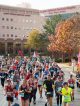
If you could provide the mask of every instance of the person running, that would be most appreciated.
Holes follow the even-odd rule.
[[[49,106],[53,106],[52,105],[53,92],[54,82],[51,78],[51,75],[48,75],[47,78],[48,79],[44,81],[44,87],[46,91],[46,95],[49,103],[51,105]]]
[[[14,92],[14,89],[10,79],[7,79],[7,85],[5,86],[6,98],[8,102],[8,106],[12,106],[11,105],[14,99],[14,94],[13,96]]]
[[[57,103],[57,106],[62,106],[62,95],[58,92],[62,92],[61,91],[63,84],[62,77],[58,77],[58,79],[55,83],[55,90]]]
[[[2,87],[4,87],[5,79],[5,73],[2,69],[1,76],[1,83]]]
[[[61,92],[63,99],[63,106],[70,106],[71,99],[72,93],[73,92],[71,88],[68,86],[68,82],[64,82],[63,87],[61,91]]]
[[[43,73],[43,78],[48,77],[46,76],[50,75],[50,72],[48,68],[45,68],[44,72]]]
[[[76,74],[76,82],[77,88],[80,88],[80,74],[79,70]]]
[[[75,85],[75,81],[72,74],[71,76],[70,74],[70,79],[68,81],[69,87],[73,89],[72,100],[74,100],[74,93]]]
[[[31,105],[32,97],[33,99],[33,104],[36,104],[36,99],[37,87],[37,79],[34,78],[33,75],[31,75],[28,81],[29,86],[31,91],[30,94],[29,101]]]
[[[13,81],[15,92],[15,98],[18,99],[18,92],[20,80],[20,76],[18,71],[15,71],[15,73],[13,77]]]
[[[54,71],[54,66],[52,65],[49,69],[51,76],[52,77],[53,77]]]
[[[20,106],[28,106],[29,104],[29,93],[32,91],[29,90],[29,86],[26,80],[23,80],[23,82],[19,89],[19,93],[21,96],[21,101],[22,105]]]
[[[34,84],[33,75],[30,75],[29,79],[28,80],[29,88],[31,92],[30,93],[29,100],[29,104],[30,106],[33,96],[33,90]]]
[[[42,97],[42,93],[43,83],[43,79],[41,73],[40,76],[38,79],[38,88],[39,90],[40,98],[44,98]]]

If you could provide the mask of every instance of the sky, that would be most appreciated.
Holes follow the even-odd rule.
[[[18,6],[16,5],[20,4],[24,2],[26,2],[30,3],[32,8],[37,9],[41,9],[39,10],[45,9],[56,8],[69,6],[76,5],[80,5],[80,0],[0,0],[0,4],[14,6]]]

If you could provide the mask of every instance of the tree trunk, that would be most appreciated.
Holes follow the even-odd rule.
[[[62,64],[64,61],[64,53],[62,53]]]
[[[72,53],[69,52],[68,54],[70,62],[71,62],[72,56],[73,58]]]
[[[29,54],[31,57],[31,48],[29,48]]]
[[[71,66],[71,65],[72,53],[69,52],[68,54],[69,60],[69,66]]]

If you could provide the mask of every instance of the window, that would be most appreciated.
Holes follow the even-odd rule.
[[[13,37],[13,34],[11,34],[11,37]]]
[[[7,29],[9,29],[9,26],[7,26]]]
[[[3,30],[5,27],[6,26],[2,26]]]
[[[11,29],[13,29],[13,26],[11,26]]]
[[[17,35],[14,36],[17,37]]]
[[[7,19],[6,17],[6,21],[9,21],[8,17]]]
[[[10,20],[13,21],[12,17]]]
[[[1,19],[4,20],[4,18]]]
[[[9,37],[9,34],[7,34],[7,37]]]
[[[4,37],[5,37],[5,34],[1,35]]]

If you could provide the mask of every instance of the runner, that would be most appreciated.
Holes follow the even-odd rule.
[[[40,98],[44,98],[42,97],[42,93],[43,83],[43,79],[41,73],[40,76],[38,79],[38,88],[39,90]]]
[[[2,70],[1,75],[1,83],[2,87],[4,87],[5,79],[5,74],[4,70]]]
[[[51,77],[53,77],[54,71],[54,66],[52,66],[54,65],[50,66],[49,70],[51,75]]]
[[[23,82],[19,89],[19,93],[21,96],[21,106],[29,106],[29,93],[32,91],[29,90],[29,86],[26,80],[23,80]]]
[[[55,81],[51,80],[51,76],[49,74],[46,81],[45,79],[44,86],[44,87],[46,91],[46,95],[50,106],[52,106],[53,102],[52,104],[53,92],[54,82]],[[48,95],[48,93],[49,93],[49,94]]]
[[[68,81],[69,87],[73,89],[72,100],[74,100],[74,93],[75,85],[75,81],[72,74],[71,76],[70,74],[70,79]]]
[[[28,83],[30,87],[31,92],[30,95],[29,100],[31,104],[31,102],[33,97],[33,104],[36,104],[36,99],[37,87],[37,79],[34,78],[32,74],[30,78],[28,81]]]
[[[18,92],[20,80],[20,76],[18,71],[16,69],[14,76],[13,77],[13,81],[15,92],[15,98],[18,99]]]
[[[67,82],[64,82],[63,87],[61,91],[63,93],[61,93],[63,97],[63,106],[70,106],[72,93],[73,92],[71,88],[69,87]]]
[[[77,72],[76,75],[77,81],[76,79],[77,88],[80,88],[80,72]]]
[[[8,106],[11,106],[12,102],[13,102],[14,98],[13,99],[14,95],[13,96],[14,92],[13,86],[10,79],[7,79],[7,85],[5,86],[6,98],[8,102]]]
[[[55,83],[55,90],[57,103],[57,106],[62,106],[62,94],[58,92],[61,92],[63,83],[63,81],[61,77],[58,77],[58,79]]]

